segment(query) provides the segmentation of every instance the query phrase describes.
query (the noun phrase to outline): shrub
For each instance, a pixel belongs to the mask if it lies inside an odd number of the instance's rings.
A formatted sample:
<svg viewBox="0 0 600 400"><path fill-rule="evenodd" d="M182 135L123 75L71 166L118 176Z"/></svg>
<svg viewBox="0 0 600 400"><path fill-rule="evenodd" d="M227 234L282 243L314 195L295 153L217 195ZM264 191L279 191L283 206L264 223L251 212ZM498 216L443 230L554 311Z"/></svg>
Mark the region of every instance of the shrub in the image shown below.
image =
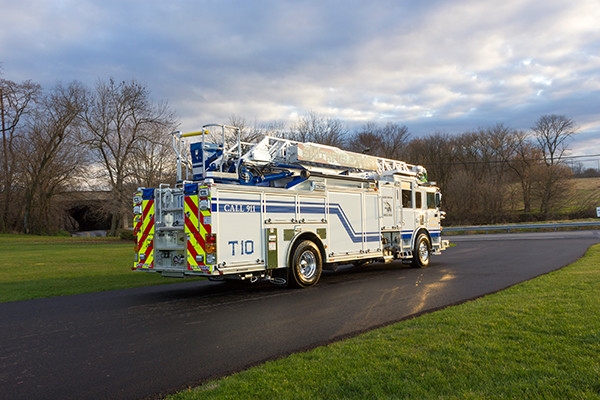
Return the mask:
<svg viewBox="0 0 600 400"><path fill-rule="evenodd" d="M135 241L135 236L132 230L128 229L122 229L119 231L119 235L120 239L125 240Z"/></svg>

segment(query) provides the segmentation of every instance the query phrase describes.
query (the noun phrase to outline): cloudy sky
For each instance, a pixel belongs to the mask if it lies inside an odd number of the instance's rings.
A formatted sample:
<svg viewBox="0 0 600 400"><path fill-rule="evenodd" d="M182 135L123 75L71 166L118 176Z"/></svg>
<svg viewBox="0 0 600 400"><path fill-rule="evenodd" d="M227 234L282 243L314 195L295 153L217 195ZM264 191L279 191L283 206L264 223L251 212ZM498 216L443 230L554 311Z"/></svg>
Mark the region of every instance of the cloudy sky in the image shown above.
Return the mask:
<svg viewBox="0 0 600 400"><path fill-rule="evenodd" d="M0 0L0 69L3 78L18 81L31 79L49 88L59 81L78 80L91 86L99 79L138 80L148 87L156 100L166 100L177 113L182 130L195 130L204 123L225 122L233 113L251 122L279 121L292 123L309 111L341 119L353 128L369 121L384 123L390 121L406 124L414 137L438 131L456 133L501 122L513 128L529 129L542 114L562 114L574 119L581 130L571 145L572 154L600 154L600 4L598 0L456 0L432 1L224 0Z"/></svg>

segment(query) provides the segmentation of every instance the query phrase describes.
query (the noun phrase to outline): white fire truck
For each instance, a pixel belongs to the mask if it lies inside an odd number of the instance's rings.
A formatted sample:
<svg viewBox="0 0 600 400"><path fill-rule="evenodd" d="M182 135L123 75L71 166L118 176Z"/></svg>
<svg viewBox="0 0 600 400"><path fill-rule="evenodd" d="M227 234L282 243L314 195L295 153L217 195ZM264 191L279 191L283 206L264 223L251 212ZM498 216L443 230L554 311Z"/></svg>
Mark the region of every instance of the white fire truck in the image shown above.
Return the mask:
<svg viewBox="0 0 600 400"><path fill-rule="evenodd" d="M240 142L240 129L226 125L208 124L198 132L182 134L179 130L173 134L173 146L177 155L178 184L174 187L162 184L157 188L140 188L134 195L134 230L136 238L136 258L133 270L158 272L167 277L203 276L213 279L269 280L273 283L302 287L312 286L318 282L323 269L335 269L338 264L400 260L418 267L428 266L431 254L438 254L448 246L448 241L442 239L440 222L446 214L440 210L441 193L434 183L428 182L425 168L403 162L343 150L315 143L304 143L267 136L255 144ZM210 144L207 139L210 131L214 135L216 128L219 139ZM226 144L232 132L237 139L232 146Z"/></svg>

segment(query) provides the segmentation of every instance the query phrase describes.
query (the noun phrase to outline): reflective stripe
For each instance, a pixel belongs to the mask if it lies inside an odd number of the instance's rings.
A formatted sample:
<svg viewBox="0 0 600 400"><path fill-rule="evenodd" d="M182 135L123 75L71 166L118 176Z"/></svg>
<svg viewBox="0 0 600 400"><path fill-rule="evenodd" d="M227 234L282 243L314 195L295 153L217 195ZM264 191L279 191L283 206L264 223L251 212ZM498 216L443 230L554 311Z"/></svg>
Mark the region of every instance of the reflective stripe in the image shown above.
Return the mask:
<svg viewBox="0 0 600 400"><path fill-rule="evenodd" d="M144 199L142 203L142 209L141 228L138 243L139 248L137 268L148 269L153 268L153 247L154 225L154 199ZM145 259L141 259L143 255Z"/></svg>
<svg viewBox="0 0 600 400"><path fill-rule="evenodd" d="M137 260L139 260L139 252L140 240L142 236L142 215L134 215L134 230L135 250L137 254ZM138 192L134 194L134 198L137 196L142 196L142 192ZM134 261L134 268L137 268L138 264L138 261ZM134 208L137 204L134 200L133 204Z"/></svg>
<svg viewBox="0 0 600 400"><path fill-rule="evenodd" d="M185 229L187 240L187 260L188 270L200 270L204 262L198 262L196 257L201 254L204 258L205 253L203 246L203 241L198 230L198 196L196 193L192 194L185 194L184 201Z"/></svg>
<svg viewBox="0 0 600 400"><path fill-rule="evenodd" d="M186 190L184 201L185 229L187 240L187 260L188 270L196 271L199 270L207 272L212 272L211 266L206 264L205 238L207 234L211 234L211 227L210 220L211 210L199 211L199 197L196 190ZM201 256L202 261L198 261L197 256ZM209 196L208 201L211 201ZM192 189L190 185L189 189Z"/></svg>

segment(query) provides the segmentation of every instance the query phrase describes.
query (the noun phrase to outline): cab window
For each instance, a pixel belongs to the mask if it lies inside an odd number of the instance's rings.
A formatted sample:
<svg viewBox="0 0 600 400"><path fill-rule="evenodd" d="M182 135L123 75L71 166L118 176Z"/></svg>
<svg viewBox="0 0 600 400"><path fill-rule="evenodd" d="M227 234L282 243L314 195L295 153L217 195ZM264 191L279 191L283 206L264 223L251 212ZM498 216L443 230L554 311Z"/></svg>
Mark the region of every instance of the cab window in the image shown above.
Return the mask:
<svg viewBox="0 0 600 400"><path fill-rule="evenodd" d="M422 193L420 192L415 192L415 208L419 209L422 208Z"/></svg>
<svg viewBox="0 0 600 400"><path fill-rule="evenodd" d="M435 209L437 205L436 202L435 193L429 193L429 192L426 194L427 198L427 208L430 209Z"/></svg>
<svg viewBox="0 0 600 400"><path fill-rule="evenodd" d="M402 192L402 206L405 208L412 208L412 191L410 190L403 189Z"/></svg>

